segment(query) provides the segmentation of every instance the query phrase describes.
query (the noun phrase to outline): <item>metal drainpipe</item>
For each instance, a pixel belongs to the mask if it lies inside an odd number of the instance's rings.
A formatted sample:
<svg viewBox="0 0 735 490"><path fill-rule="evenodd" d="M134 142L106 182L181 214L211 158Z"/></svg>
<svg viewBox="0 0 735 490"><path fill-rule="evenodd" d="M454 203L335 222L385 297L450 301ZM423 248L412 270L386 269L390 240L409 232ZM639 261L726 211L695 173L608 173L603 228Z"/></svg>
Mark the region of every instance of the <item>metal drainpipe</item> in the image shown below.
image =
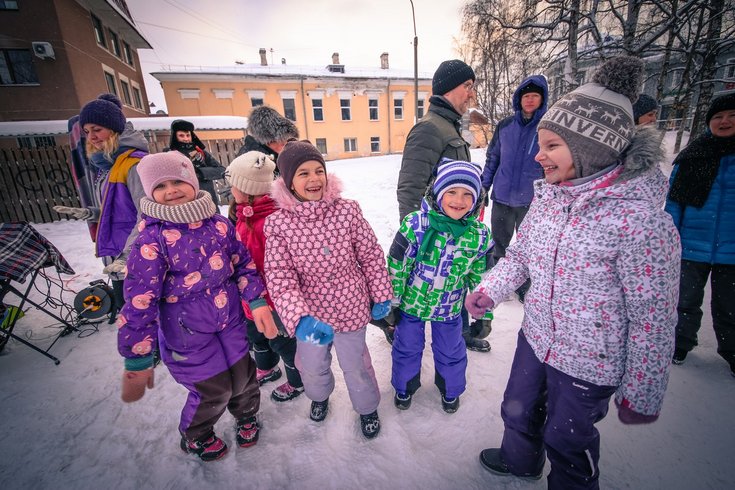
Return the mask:
<svg viewBox="0 0 735 490"><path fill-rule="evenodd" d="M392 144L391 135L391 122L390 101L391 103L390 94L390 87L391 81L388 77L387 86L387 107L388 107L387 111L388 133L388 150L387 154L392 154L391 147L391 142Z"/></svg>
<svg viewBox="0 0 735 490"><path fill-rule="evenodd" d="M304 77L301 75L300 80L302 100L302 108L304 120L305 135L305 139L309 140L309 135L308 120L306 114L306 103L305 105L306 94L304 90Z"/></svg>

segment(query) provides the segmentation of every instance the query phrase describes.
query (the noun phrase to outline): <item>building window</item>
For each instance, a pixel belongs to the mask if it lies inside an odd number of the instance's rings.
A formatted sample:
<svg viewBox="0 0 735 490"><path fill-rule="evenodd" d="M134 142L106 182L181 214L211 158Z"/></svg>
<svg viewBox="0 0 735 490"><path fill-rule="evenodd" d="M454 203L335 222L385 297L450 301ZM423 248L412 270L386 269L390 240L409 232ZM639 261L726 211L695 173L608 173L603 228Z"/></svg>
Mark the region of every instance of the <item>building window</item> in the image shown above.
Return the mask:
<svg viewBox="0 0 735 490"><path fill-rule="evenodd" d="M17 138L17 143L19 148L24 149L41 148L48 147L52 147L56 146L54 137L50 136L41 136L37 137L21 137Z"/></svg>
<svg viewBox="0 0 735 490"><path fill-rule="evenodd" d="M322 99L312 99L313 117L314 121L324 121L323 108L323 103Z"/></svg>
<svg viewBox="0 0 735 490"><path fill-rule="evenodd" d="M345 99L341 98L340 100L341 116L342 121L351 121L351 99Z"/></svg>
<svg viewBox="0 0 735 490"><path fill-rule="evenodd" d="M0 10L18 10L18 8L17 1L11 0L0 0Z"/></svg>
<svg viewBox="0 0 735 490"><path fill-rule="evenodd" d="M378 99L369 99L369 120L373 121L377 121L379 118Z"/></svg>
<svg viewBox="0 0 735 490"><path fill-rule="evenodd" d="M119 41L117 34L110 30L108 30L110 37L110 47L112 52L116 57L120 58L121 56L121 51Z"/></svg>
<svg viewBox="0 0 735 490"><path fill-rule="evenodd" d="M423 99L418 99L417 119L421 119L424 115L424 106L425 100Z"/></svg>
<svg viewBox="0 0 735 490"><path fill-rule="evenodd" d="M13 49L0 49L0 85L27 85L39 83L32 61L31 50Z"/></svg>
<svg viewBox="0 0 735 490"><path fill-rule="evenodd" d="M402 120L403 118L403 99L394 99L394 118L397 120Z"/></svg>
<svg viewBox="0 0 735 490"><path fill-rule="evenodd" d="M141 109L141 111L143 107L142 104L142 98L141 93L139 88L133 86L132 91L134 107L137 109Z"/></svg>
<svg viewBox="0 0 735 490"><path fill-rule="evenodd" d="M105 71L104 73L105 79L107 84L108 92L113 94L118 95L115 77L114 74Z"/></svg>
<svg viewBox="0 0 735 490"><path fill-rule="evenodd" d="M98 44L103 47L106 47L106 43L105 39L104 32L100 19L93 15L91 15L92 22L94 27L95 37Z"/></svg>
<svg viewBox="0 0 735 490"><path fill-rule="evenodd" d="M124 103L128 105L132 105L132 101L131 97L129 84L126 81L120 80L120 85L123 99Z"/></svg>
<svg viewBox="0 0 735 490"><path fill-rule="evenodd" d="M326 155L327 153L327 142L326 138L316 138L316 147L321 154Z"/></svg>
<svg viewBox="0 0 735 490"><path fill-rule="evenodd" d="M134 62L134 58L132 54L132 51L130 45L126 42L124 41L122 42L123 46L123 51L125 62L129 65L134 68L135 66Z"/></svg>
<svg viewBox="0 0 735 490"><path fill-rule="evenodd" d="M724 71L724 78L735 78L735 58L730 58L732 59L727 59L725 63L726 65Z"/></svg>
<svg viewBox="0 0 735 490"><path fill-rule="evenodd" d="M260 106L262 106L264 103L263 98L261 98L251 97L251 106L254 108Z"/></svg>
<svg viewBox="0 0 735 490"><path fill-rule="evenodd" d="M344 138L344 151L347 152L355 152L357 151L356 144L356 138Z"/></svg>
<svg viewBox="0 0 735 490"><path fill-rule="evenodd" d="M291 121L296 121L295 100L286 98L284 100L283 98L284 116Z"/></svg>
<svg viewBox="0 0 735 490"><path fill-rule="evenodd" d="M381 151L380 148L380 137L371 137L370 141L371 147L371 152L374 153L378 153Z"/></svg>

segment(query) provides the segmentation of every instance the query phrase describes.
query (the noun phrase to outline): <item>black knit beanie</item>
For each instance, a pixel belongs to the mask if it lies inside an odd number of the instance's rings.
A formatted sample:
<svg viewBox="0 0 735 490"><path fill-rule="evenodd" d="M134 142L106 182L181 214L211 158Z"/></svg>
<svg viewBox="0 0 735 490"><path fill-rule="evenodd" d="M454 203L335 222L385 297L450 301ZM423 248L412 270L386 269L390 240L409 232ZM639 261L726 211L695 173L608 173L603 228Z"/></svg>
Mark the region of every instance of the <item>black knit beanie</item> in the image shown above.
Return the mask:
<svg viewBox="0 0 735 490"><path fill-rule="evenodd" d="M113 94L107 93L99 95L97 99L91 101L84 106L80 112L79 123L82 128L87 124L94 124L111 130L119 134L123 133L125 127L126 119L122 111L122 104L119 98Z"/></svg>
<svg viewBox="0 0 735 490"><path fill-rule="evenodd" d="M433 76L432 83L432 93L435 95L443 95L465 82L469 80L475 81L475 74L471 67L459 59L455 59L442 62L437 69Z"/></svg>
<svg viewBox="0 0 735 490"><path fill-rule="evenodd" d="M319 150L310 143L306 141L292 141L287 143L279 155L276 164L287 188L290 190L292 186L293 178L298 168L302 163L312 160L320 162L326 171L326 165L323 157Z"/></svg>
<svg viewBox="0 0 735 490"><path fill-rule="evenodd" d="M539 86L532 82L530 82L522 88L519 92L519 96L522 98L524 94L531 93L536 93L542 96L543 99L544 93L543 88Z"/></svg>
<svg viewBox="0 0 735 490"><path fill-rule="evenodd" d="M657 101L652 97L646 94L641 94L633 105L633 109L634 121L637 125L640 117L644 115L657 109L658 105Z"/></svg>
<svg viewBox="0 0 735 490"><path fill-rule="evenodd" d="M706 124L709 125L710 121L715 114L722 111L731 110L735 110L735 93L731 93L729 94L720 96L714 99L711 103L710 107L707 112L706 117Z"/></svg>

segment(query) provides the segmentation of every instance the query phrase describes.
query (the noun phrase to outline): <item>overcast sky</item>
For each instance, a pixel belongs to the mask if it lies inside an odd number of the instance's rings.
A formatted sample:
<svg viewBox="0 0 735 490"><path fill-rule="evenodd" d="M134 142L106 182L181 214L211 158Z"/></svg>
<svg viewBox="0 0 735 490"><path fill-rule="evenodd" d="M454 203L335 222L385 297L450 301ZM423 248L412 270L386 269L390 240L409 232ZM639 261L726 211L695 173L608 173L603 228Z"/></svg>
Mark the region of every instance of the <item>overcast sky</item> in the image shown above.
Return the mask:
<svg viewBox="0 0 735 490"><path fill-rule="evenodd" d="M162 65L175 69L184 65L207 66L231 66L236 62L259 63L259 48L268 49L268 62L280 63L283 57L289 65L327 65L333 52L340 52L340 62L348 66L379 67L381 52L389 52L391 68L413 69L413 25L410 0L126 0L134 21L154 49L138 51L145 74L160 71ZM419 71L432 73L441 61L458 57L456 41L460 38L460 9L464 2L460 0L414 0L419 52ZM146 89L150 101L156 104L154 111L165 107L163 93L157 80L147 74Z"/></svg>

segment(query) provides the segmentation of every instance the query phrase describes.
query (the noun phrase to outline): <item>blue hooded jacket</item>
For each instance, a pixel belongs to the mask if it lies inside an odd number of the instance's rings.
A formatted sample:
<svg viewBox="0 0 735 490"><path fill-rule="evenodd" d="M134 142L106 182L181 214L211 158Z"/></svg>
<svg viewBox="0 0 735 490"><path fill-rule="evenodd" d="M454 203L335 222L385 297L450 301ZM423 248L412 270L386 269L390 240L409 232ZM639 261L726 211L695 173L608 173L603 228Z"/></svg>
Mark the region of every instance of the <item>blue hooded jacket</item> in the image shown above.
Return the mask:
<svg viewBox="0 0 735 490"><path fill-rule="evenodd" d="M525 79L514 92L513 103L515 114L504 119L498 124L487 150L486 162L482 177L482 185L488 192L492 185L491 199L507 206L517 207L530 205L534 195L533 182L543 177L541 166L533 159L539 150L536 136L537 126L547 109L548 87L545 78L539 75L534 75ZM534 113L530 121L524 123L521 105L521 90L531 84L541 87L543 94L542 104Z"/></svg>

